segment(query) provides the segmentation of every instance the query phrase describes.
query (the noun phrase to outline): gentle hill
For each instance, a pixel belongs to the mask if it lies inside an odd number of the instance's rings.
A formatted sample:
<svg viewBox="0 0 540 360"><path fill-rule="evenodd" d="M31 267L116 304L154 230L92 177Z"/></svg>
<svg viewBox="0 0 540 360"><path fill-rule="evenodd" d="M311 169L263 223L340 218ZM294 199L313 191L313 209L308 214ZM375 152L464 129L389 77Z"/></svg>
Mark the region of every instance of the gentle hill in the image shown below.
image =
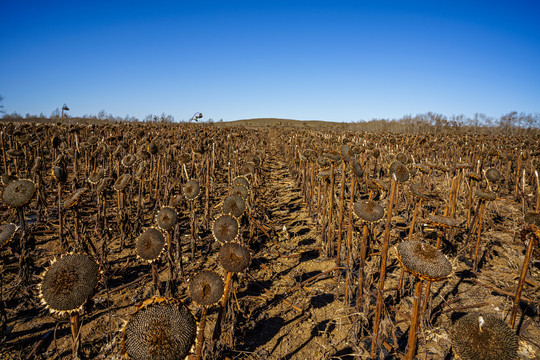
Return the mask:
<svg viewBox="0 0 540 360"><path fill-rule="evenodd" d="M251 119L245 119L232 121L228 122L215 123L221 126L227 127L230 126L261 127L273 127L316 128L320 129L323 128L339 128L343 127L344 123L326 121L316 120L296 120L292 119L270 118L255 118Z"/></svg>

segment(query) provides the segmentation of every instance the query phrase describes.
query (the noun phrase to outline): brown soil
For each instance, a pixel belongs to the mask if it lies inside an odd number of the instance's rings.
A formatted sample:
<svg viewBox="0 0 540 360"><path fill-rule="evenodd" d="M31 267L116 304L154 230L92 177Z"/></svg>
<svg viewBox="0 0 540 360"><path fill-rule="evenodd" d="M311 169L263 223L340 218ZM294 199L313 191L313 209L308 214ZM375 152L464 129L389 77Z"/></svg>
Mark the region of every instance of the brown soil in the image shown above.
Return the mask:
<svg viewBox="0 0 540 360"><path fill-rule="evenodd" d="M344 298L345 289L344 268L326 256L325 237L316 216L311 216L300 187L279 150L272 150L261 166L257 202L251 205L251 218L243 215L241 240L251 248L252 262L248 270L233 277L233 289L220 342L207 344L205 351L208 358L251 359L369 359L380 255L380 245L386 223L380 222L373 227L374 240L366 266L368 292L361 311L356 311L354 298L348 305ZM471 272L470 246L464 248L467 236L463 227L448 231L442 247L452 264L454 271L448 280L433 283L428 311L430 318L421 322L417 359L453 359L448 332L453 322L463 313L478 310L494 313L507 321L513 303L511 295L515 290L525 251L518 234L522 224L520 204L504 196L486 207L480 273ZM56 222L55 187L48 189L48 217L30 224L33 263L30 284L20 285L17 280L18 265L16 245L3 250L3 297L6 301L8 331L0 351L1 359L25 359L37 345L34 359L62 359L71 357L71 342L68 316L52 315L38 299L40 276L60 249ZM83 238L93 238L97 246L108 240L110 268L82 317L82 357L93 359L119 359L123 325L137 305L152 294L150 266L134 255L134 240L140 230L152 224L157 207L146 203L145 215L136 220L122 250L119 237L100 228L93 220L92 199L86 198L81 208ZM400 270L392 245L389 252L378 358L399 359L405 352L412 308L414 279L406 274L402 293L397 292ZM540 321L539 308L540 262L533 260L518 312L517 327L520 337L520 359L540 359ZM189 210L185 207L181 219L185 272L189 276L202 269L212 269L224 275L217 261L218 244L204 233L198 244L196 260L189 257ZM403 201L396 205L389 242L393 245L408 234L402 218L408 208ZM186 280L179 284L177 292L198 320L201 311L189 298ZM217 305L209 309L205 337L211 339L217 313ZM1 207L4 223L17 221L16 212ZM73 213L68 211L66 222L67 238L73 240ZM163 287L168 277L167 264L162 261L158 263ZM353 240L356 255L362 225L356 222ZM414 236L435 240L436 234L425 229ZM31 204L27 219L36 219L35 205ZM347 211L345 220L340 232L347 238ZM349 290L356 291L356 272ZM462 219L467 213L461 208L456 216ZM109 223L115 224L115 214L111 211ZM380 201L386 207L387 196ZM219 187L218 192L223 195L226 191ZM112 207L117 199L110 198Z"/></svg>

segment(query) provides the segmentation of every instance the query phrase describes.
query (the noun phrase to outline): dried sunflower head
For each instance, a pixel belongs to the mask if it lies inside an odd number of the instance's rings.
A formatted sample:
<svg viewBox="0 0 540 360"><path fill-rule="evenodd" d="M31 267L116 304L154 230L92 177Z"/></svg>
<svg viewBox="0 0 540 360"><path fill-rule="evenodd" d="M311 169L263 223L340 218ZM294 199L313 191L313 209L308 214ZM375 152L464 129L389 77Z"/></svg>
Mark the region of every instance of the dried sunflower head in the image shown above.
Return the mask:
<svg viewBox="0 0 540 360"><path fill-rule="evenodd" d="M115 181L114 185L114 189L117 191L123 191L125 188L129 183L131 179L132 178L130 174L127 173L122 175Z"/></svg>
<svg viewBox="0 0 540 360"><path fill-rule="evenodd" d="M384 215L384 209L381 205L374 201L370 200L361 201L357 202L353 205L353 210L355 215L364 221L369 222L376 222L382 219Z"/></svg>
<svg viewBox="0 0 540 360"><path fill-rule="evenodd" d="M165 239L163 233L159 230L155 228L148 228L137 238L135 246L137 251L137 254L143 259L150 262L155 261L160 255L164 247Z"/></svg>
<svg viewBox="0 0 540 360"><path fill-rule="evenodd" d="M458 320L450 330L450 336L454 353L461 357L462 360L517 360L518 338L514 331L502 320L492 314L480 313L469 313Z"/></svg>
<svg viewBox="0 0 540 360"><path fill-rule="evenodd" d="M402 152L399 152L396 156L396 160L402 163L403 164L407 164L411 162L411 160L410 156Z"/></svg>
<svg viewBox="0 0 540 360"><path fill-rule="evenodd" d="M224 291L224 284L222 279L219 275L212 271L204 270L194 276L189 283L189 289L192 299L200 305L208 306L218 302L222 296Z"/></svg>
<svg viewBox="0 0 540 360"><path fill-rule="evenodd" d="M501 178L501 174L500 171L495 168L490 168L485 171L485 176L489 181L493 182L497 182Z"/></svg>
<svg viewBox="0 0 540 360"><path fill-rule="evenodd" d="M133 360L154 360L185 359L194 344L196 335L196 325L194 317L181 301L174 298L153 297L141 304L125 325L123 331L123 351L127 358Z"/></svg>
<svg viewBox="0 0 540 360"><path fill-rule="evenodd" d="M66 171L63 167L59 166L54 166L52 169L52 174L55 180L60 183L65 183L67 180L68 176Z"/></svg>
<svg viewBox="0 0 540 360"><path fill-rule="evenodd" d="M250 175L254 174L255 170L255 164L251 163L252 162L248 162L244 164L243 164L239 170L239 173L242 175Z"/></svg>
<svg viewBox="0 0 540 360"><path fill-rule="evenodd" d="M62 313L78 311L93 294L96 288L99 278L99 267L96 262L86 255L82 254L67 254L52 263L43 276L40 286L40 296L43 302L51 312Z"/></svg>
<svg viewBox="0 0 540 360"><path fill-rule="evenodd" d="M147 145L149 146L147 147L148 151L151 155L156 155L158 153L159 149L156 143L153 142Z"/></svg>
<svg viewBox="0 0 540 360"><path fill-rule="evenodd" d="M473 181L479 181L481 180L481 176L478 174L474 172L467 172L464 176Z"/></svg>
<svg viewBox="0 0 540 360"><path fill-rule="evenodd" d="M391 163L389 167L389 173L395 175L398 182L403 183L409 180L409 171L407 167L402 163L401 162L396 160Z"/></svg>
<svg viewBox="0 0 540 360"><path fill-rule="evenodd" d="M177 222L178 217L177 214L176 210L171 207L162 207L160 211L158 213L156 217L156 221L159 227L164 230L168 230L172 228Z"/></svg>
<svg viewBox="0 0 540 360"><path fill-rule="evenodd" d="M90 175L89 174L88 180L90 183L94 185L98 183L105 175L105 170L102 168L94 170Z"/></svg>
<svg viewBox="0 0 540 360"><path fill-rule="evenodd" d="M184 187L184 194L185 198L189 200L193 200L197 198L199 196L200 192L200 186L198 181L193 179L188 181L187 181Z"/></svg>
<svg viewBox="0 0 540 360"><path fill-rule="evenodd" d="M134 165L137 160L137 156L134 154L129 154L125 156L124 156L121 161L122 166L127 167L125 168L130 168Z"/></svg>
<svg viewBox="0 0 540 360"><path fill-rule="evenodd" d="M489 191L485 191L481 189L476 189L475 194L481 199L485 201L492 201L496 199L496 194L493 192Z"/></svg>
<svg viewBox="0 0 540 360"><path fill-rule="evenodd" d="M444 254L433 246L422 242L412 241L404 241L397 246L397 255L400 263L405 270L422 279L433 281L441 280L449 276L452 270L452 266Z"/></svg>
<svg viewBox="0 0 540 360"><path fill-rule="evenodd" d="M230 191L230 194L233 195L237 195L241 197L245 200L246 200L249 193L249 189L243 185L237 184L239 185L235 185Z"/></svg>
<svg viewBox="0 0 540 360"><path fill-rule="evenodd" d="M223 243L229 242L235 240L238 234L239 228L238 220L234 216L230 215L220 215L214 222L212 226L212 232L215 239L220 242Z"/></svg>
<svg viewBox="0 0 540 360"><path fill-rule="evenodd" d="M219 259L220 263L226 271L231 272L240 272L246 269L249 265L251 261L251 256L248 249L246 247L234 242L230 242L223 245L220 250L219 255Z"/></svg>
<svg viewBox="0 0 540 360"><path fill-rule="evenodd" d="M345 144L342 144L340 148L340 154L343 160L347 162L349 162L353 160L354 158L354 153L349 145Z"/></svg>
<svg viewBox="0 0 540 360"><path fill-rule="evenodd" d="M8 224L2 225L0 227L0 250L12 239L17 229L16 225L12 223Z"/></svg>
<svg viewBox="0 0 540 360"><path fill-rule="evenodd" d="M30 180L24 179L11 181L5 188L2 194L2 200L9 206L17 208L23 207L28 204L36 192L36 188L34 182Z"/></svg>
<svg viewBox="0 0 540 360"><path fill-rule="evenodd" d="M77 205L81 198L83 194L87 192L88 188L85 187L77 190L66 200L64 202L64 208L71 208Z"/></svg>
<svg viewBox="0 0 540 360"><path fill-rule="evenodd" d="M352 158L351 161L351 169L354 175L359 179L363 178L364 174L364 172L359 162L356 158Z"/></svg>
<svg viewBox="0 0 540 360"><path fill-rule="evenodd" d="M457 219L447 216L437 215L432 215L426 220L431 224L439 228L446 228L457 227L461 224L460 223Z"/></svg>
<svg viewBox="0 0 540 360"><path fill-rule="evenodd" d="M232 180L232 186L241 185L248 189L250 188L250 184L248 179L244 176L241 175L236 177Z"/></svg>
<svg viewBox="0 0 540 360"><path fill-rule="evenodd" d="M223 214L230 214L236 218L240 218L243 214L246 208L245 203L242 197L238 195L230 195L224 200L222 210Z"/></svg>

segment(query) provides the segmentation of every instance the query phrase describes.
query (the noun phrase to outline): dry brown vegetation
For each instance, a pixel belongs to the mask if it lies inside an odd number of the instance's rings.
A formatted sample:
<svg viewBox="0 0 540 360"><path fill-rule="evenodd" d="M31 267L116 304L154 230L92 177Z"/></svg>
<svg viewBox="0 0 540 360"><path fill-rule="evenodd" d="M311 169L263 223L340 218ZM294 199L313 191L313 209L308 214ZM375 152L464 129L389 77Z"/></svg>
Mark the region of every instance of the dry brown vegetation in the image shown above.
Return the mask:
<svg viewBox="0 0 540 360"><path fill-rule="evenodd" d="M236 123L192 124L114 122L90 124L1 123L2 215L0 243L0 359L122 358L126 343L123 327L136 313L192 314L173 325L161 318L141 333L141 340L129 338L129 347L155 354L170 354L175 350L167 326L188 326L191 332L185 336L192 359L452 359L465 347L452 330L463 316L473 313L473 330L485 334L490 324L500 318L515 336L518 359L540 359L540 263L538 259L540 188L540 137L537 131L496 134L496 129L416 128L404 132L376 131L349 131L341 125L268 119ZM99 266L100 274L92 294L66 305L63 297L52 307L49 298L78 292L78 284L88 291L88 274L74 265L58 272L56 282L43 280L53 260L74 251ZM30 182L15 186L17 179L26 179ZM161 303L170 307L148 311Z"/></svg>

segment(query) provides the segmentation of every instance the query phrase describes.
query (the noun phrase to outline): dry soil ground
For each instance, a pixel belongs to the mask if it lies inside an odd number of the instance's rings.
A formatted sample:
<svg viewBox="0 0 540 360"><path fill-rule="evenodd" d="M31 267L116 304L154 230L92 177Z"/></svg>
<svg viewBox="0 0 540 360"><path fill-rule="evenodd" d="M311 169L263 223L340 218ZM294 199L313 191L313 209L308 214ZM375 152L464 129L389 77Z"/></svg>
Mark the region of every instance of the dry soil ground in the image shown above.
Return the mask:
<svg viewBox="0 0 540 360"><path fill-rule="evenodd" d="M252 263L248 270L234 277L233 294L220 343L207 346L206 353L225 359L366 359L370 348L378 265L380 260L378 239L382 238L384 223L375 224L373 231L374 239L367 266L369 291L362 311L356 311L354 305L345 303L344 269L325 256L322 232L316 218L310 215L301 191L281 153L274 148L261 165L257 204L251 204L252 219L245 215L243 237L252 252ZM507 320L513 302L508 293L514 292L526 247L517 236L521 225L519 205L508 198L500 198L487 207L485 217L485 251L480 272L473 274L468 252L455 250L465 241L464 229L458 229L448 232L443 248L455 269L448 280L435 283L431 291L430 319L423 321L419 333L418 359L453 359L448 330L457 317L466 312L479 310L497 314ZM51 315L38 299L39 277L57 251L58 243L54 218L54 191L50 190L50 220L34 222L30 226L35 245L32 256L35 260L31 284L18 286L16 250L3 249L4 273L3 298L7 300L8 331L0 351L1 359L25 359L39 343L35 359L69 359L71 345L69 323L66 318ZM109 259L111 266L106 288L102 283L82 318L82 356L93 359L119 359L122 326L136 305L152 294L148 266L135 256L133 249L133 238L128 238L126 247L121 251L119 239L111 234ZM398 359L403 355L407 340L412 304L412 277L406 276L403 294L396 293L400 272L394 249L390 249L380 341L379 358ZM518 317L521 359L540 359L540 317L539 312L540 263L534 259L529 272ZM222 273L217 261L218 244L204 235L195 262L185 255L186 274L192 274L206 267ZM405 204L397 204L390 242L395 245L407 232L400 225L399 215L405 211ZM84 235L94 237L100 245L100 231L83 210ZM178 293L198 319L201 311L189 299L185 280L179 287ZM210 308L205 337L211 338L217 310ZM2 207L3 222L16 222L15 212ZM433 240L435 235L427 231L414 236ZM353 244L358 244L360 226L356 223ZM149 217L137 223L137 230L149 225ZM189 246L189 239L181 235L186 253ZM167 278L166 266L162 266L161 279ZM27 215L30 220L36 217L31 209ZM188 217L183 217L183 226L188 226ZM342 231L345 239L347 228L344 224ZM384 206L387 202L387 196L380 200ZM246 230L251 223L252 235ZM350 291L356 291L353 280Z"/></svg>

